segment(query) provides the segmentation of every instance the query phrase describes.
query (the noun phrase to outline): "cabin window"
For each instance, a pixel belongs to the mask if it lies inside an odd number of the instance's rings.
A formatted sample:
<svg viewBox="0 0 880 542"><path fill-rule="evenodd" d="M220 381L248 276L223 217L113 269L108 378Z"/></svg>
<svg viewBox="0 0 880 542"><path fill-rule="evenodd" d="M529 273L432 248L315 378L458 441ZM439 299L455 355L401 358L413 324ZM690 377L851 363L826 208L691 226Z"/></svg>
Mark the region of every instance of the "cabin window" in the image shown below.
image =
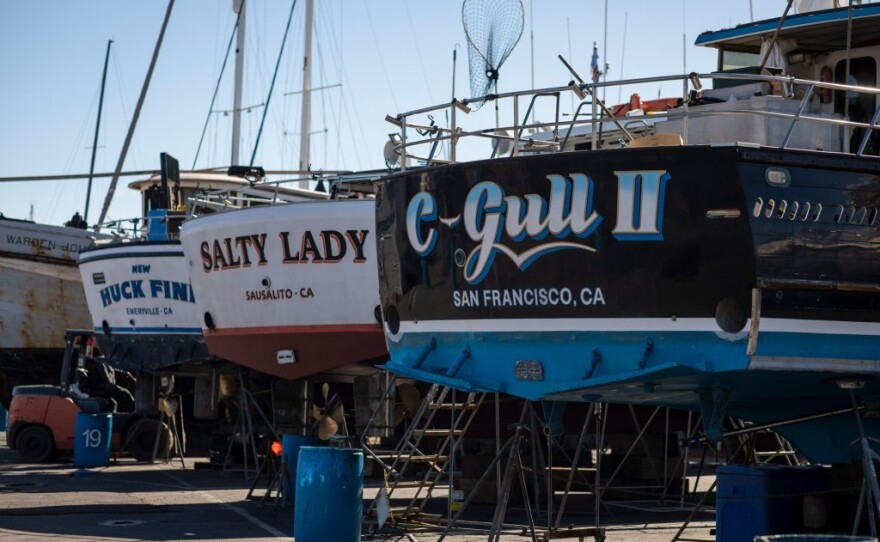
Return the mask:
<svg viewBox="0 0 880 542"><path fill-rule="evenodd" d="M738 51L722 50L719 55L719 70L724 71L746 68L760 65L761 61L760 55L755 53L742 52Z"/></svg>
<svg viewBox="0 0 880 542"><path fill-rule="evenodd" d="M814 223L815 222L819 222L818 221L821 215L823 208L822 204L817 202L815 211L812 219Z"/></svg>
<svg viewBox="0 0 880 542"><path fill-rule="evenodd" d="M798 214L799 208L800 207L799 202L795 201L793 202L792 203L791 208L789 212L789 220L795 220Z"/></svg>
<svg viewBox="0 0 880 542"><path fill-rule="evenodd" d="M869 215L867 224L870 225L875 225L877 220L878 213L878 209L875 208L871 209L871 210Z"/></svg>
<svg viewBox="0 0 880 542"><path fill-rule="evenodd" d="M773 217L773 215L775 208L775 204L776 206L775 200L771 198L772 199L769 199L767 203L767 207L765 211L765 218L769 218Z"/></svg>
<svg viewBox="0 0 880 542"><path fill-rule="evenodd" d="M788 205L788 204L787 200L781 200L778 207L777 212L777 217L780 219L784 218Z"/></svg>

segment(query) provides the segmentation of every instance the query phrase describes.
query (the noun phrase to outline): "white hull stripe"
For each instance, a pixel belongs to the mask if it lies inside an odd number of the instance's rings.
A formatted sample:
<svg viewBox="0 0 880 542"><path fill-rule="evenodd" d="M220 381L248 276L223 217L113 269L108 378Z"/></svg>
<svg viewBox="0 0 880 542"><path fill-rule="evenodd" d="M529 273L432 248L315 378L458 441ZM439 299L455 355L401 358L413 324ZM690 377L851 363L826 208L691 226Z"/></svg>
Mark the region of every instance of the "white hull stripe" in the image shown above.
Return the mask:
<svg viewBox="0 0 880 542"><path fill-rule="evenodd" d="M735 334L723 332L713 318L593 318L587 319L499 319L406 321L400 323L400 331L392 337L410 333L481 333L504 332L714 332L728 337L747 336L750 325L750 319L743 331ZM880 323L761 318L759 332L776 332L845 335L857 335L880 336Z"/></svg>

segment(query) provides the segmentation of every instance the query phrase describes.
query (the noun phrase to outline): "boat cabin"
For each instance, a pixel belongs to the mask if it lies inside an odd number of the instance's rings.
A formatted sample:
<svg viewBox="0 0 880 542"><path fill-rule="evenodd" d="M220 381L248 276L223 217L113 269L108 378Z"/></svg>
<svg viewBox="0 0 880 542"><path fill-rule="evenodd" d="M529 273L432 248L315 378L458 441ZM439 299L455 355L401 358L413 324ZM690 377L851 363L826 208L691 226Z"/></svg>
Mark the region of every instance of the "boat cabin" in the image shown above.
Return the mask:
<svg viewBox="0 0 880 542"><path fill-rule="evenodd" d="M129 188L141 192L142 214L140 218L132 219L132 234L152 240L178 239L181 223L191 217L260 205L283 202L321 200L328 199L328 195L323 192L283 186L278 183L268 183L263 181L264 174L261 168L232 168L229 174L194 172L180 172L177 180L163 182L161 175L156 175L130 183Z"/></svg>

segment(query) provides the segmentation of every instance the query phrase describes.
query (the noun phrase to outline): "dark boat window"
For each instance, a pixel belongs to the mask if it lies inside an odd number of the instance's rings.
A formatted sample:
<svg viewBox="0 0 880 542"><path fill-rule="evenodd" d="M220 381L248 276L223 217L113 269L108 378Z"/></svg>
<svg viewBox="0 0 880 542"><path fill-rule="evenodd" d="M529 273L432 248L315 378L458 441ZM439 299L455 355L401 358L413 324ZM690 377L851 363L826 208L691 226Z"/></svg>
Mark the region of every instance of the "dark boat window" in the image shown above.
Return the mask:
<svg viewBox="0 0 880 542"><path fill-rule="evenodd" d="M799 206L800 208L799 202L795 201L792 204L791 209L789 213L789 220L795 220L798 214Z"/></svg>
<svg viewBox="0 0 880 542"><path fill-rule="evenodd" d="M813 222L817 222L819 219L823 209L823 207L821 203L817 203L816 205L816 209L813 218Z"/></svg>
<svg viewBox="0 0 880 542"><path fill-rule="evenodd" d="M810 215L811 205L809 202L805 202L803 214L801 218L801 221L806 221L809 217Z"/></svg>
<svg viewBox="0 0 880 542"><path fill-rule="evenodd" d="M768 218L772 218L775 207L775 200L773 199L769 199L767 203L767 207L765 213L765 217Z"/></svg>
<svg viewBox="0 0 880 542"><path fill-rule="evenodd" d="M870 225L875 225L877 220L878 211L876 208L872 208L870 212L869 218L867 224Z"/></svg>
<svg viewBox="0 0 880 542"><path fill-rule="evenodd" d="M778 207L777 213L777 217L781 219L784 218L786 210L788 206L787 200L781 200L781 201Z"/></svg>
<svg viewBox="0 0 880 542"><path fill-rule="evenodd" d="M758 197L756 200L753 210L753 216L755 217L759 217L764 203L762 198Z"/></svg>
<svg viewBox="0 0 880 542"><path fill-rule="evenodd" d="M868 213L868 209L865 207L863 207L861 212L860 217L857 222L859 224L865 224Z"/></svg>
<svg viewBox="0 0 880 542"><path fill-rule="evenodd" d="M838 205L834 216L834 220L836 223L840 223L844 213L844 209L843 205Z"/></svg>

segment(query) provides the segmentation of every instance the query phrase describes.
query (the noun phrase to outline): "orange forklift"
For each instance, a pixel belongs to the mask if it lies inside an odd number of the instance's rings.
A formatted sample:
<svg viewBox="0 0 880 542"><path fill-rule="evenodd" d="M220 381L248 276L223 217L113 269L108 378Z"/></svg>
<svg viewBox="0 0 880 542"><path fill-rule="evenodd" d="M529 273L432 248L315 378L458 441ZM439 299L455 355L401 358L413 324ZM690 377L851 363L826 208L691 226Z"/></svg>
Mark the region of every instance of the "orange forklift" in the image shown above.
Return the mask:
<svg viewBox="0 0 880 542"><path fill-rule="evenodd" d="M65 349L62 365L60 385L31 385L15 387L9 411L7 431L7 445L18 452L26 462L41 462L56 458L74 449L75 437L74 433L76 416L79 412L96 413L112 412L112 451L125 451L141 462L167 457L173 443L171 429L152 414L134 412L134 405L83 391L87 364L94 369L102 360L95 353L91 330L67 330L65 337Z"/></svg>

